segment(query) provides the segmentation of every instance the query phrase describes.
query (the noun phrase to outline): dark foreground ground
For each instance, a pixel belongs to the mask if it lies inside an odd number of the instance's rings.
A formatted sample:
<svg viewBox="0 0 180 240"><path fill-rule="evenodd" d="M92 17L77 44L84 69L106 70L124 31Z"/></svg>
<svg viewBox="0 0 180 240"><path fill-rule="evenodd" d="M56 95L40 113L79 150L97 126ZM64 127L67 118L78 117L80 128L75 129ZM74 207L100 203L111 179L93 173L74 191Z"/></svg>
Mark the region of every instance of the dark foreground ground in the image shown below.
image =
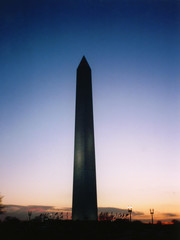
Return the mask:
<svg viewBox="0 0 180 240"><path fill-rule="evenodd" d="M16 239L20 240L31 239L33 240L38 239L50 239L59 240L63 239L67 240L71 239L84 240L92 240L96 239L103 240L163 240L180 240L180 225L179 223L171 225L157 225L144 224L137 222L130 223L116 222L83 222L61 221L49 221L44 223L38 222L4 222L0 223L0 239Z"/></svg>

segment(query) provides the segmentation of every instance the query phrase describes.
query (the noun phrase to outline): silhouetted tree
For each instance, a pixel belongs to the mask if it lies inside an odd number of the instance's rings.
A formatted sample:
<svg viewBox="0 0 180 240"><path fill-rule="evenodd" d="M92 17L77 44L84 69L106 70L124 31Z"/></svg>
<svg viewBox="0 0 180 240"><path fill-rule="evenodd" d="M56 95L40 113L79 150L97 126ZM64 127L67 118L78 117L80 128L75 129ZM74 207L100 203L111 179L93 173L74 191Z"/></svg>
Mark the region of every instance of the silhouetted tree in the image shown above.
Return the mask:
<svg viewBox="0 0 180 240"><path fill-rule="evenodd" d="M173 219L172 222L174 225L180 225L180 221L176 220L177 219Z"/></svg>
<svg viewBox="0 0 180 240"><path fill-rule="evenodd" d="M6 211L4 211L5 206L2 204L2 200L3 196L0 195L0 214L2 214Z"/></svg>

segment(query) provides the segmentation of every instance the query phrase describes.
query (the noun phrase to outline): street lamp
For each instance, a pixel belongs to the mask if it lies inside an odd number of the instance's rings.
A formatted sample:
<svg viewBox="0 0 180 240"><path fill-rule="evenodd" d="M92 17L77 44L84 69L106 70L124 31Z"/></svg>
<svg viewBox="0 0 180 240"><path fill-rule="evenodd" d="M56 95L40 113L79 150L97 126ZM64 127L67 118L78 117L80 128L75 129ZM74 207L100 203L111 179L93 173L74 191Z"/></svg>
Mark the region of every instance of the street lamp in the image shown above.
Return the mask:
<svg viewBox="0 0 180 240"><path fill-rule="evenodd" d="M131 217L132 211L132 207L128 207L128 211L130 215L130 223L131 221Z"/></svg>
<svg viewBox="0 0 180 240"><path fill-rule="evenodd" d="M29 222L30 220L32 215L32 211L28 211L28 212Z"/></svg>
<svg viewBox="0 0 180 240"><path fill-rule="evenodd" d="M153 223L153 219L154 209L150 209L150 213L152 218L152 225Z"/></svg>

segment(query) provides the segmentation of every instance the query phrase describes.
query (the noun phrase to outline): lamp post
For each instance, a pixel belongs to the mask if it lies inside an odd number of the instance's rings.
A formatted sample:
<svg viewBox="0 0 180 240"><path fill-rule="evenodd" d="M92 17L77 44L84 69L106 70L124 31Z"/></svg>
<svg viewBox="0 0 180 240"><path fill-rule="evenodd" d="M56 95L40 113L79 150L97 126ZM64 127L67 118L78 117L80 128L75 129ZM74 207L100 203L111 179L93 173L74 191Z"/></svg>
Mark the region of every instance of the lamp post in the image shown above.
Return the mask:
<svg viewBox="0 0 180 240"><path fill-rule="evenodd" d="M29 222L30 220L32 215L32 211L28 211L28 212Z"/></svg>
<svg viewBox="0 0 180 240"><path fill-rule="evenodd" d="M130 223L131 221L131 217L132 211L132 207L128 207L128 211L130 215Z"/></svg>
<svg viewBox="0 0 180 240"><path fill-rule="evenodd" d="M153 219L154 209L150 209L150 212L152 220L152 225L153 223Z"/></svg>

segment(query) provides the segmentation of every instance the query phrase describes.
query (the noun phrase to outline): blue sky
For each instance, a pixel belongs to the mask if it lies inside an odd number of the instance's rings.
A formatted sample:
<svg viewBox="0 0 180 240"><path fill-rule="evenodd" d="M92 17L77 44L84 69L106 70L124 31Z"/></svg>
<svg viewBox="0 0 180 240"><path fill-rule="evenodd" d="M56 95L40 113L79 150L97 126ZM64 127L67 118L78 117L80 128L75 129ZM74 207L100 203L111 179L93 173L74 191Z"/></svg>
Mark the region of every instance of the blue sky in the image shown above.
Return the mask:
<svg viewBox="0 0 180 240"><path fill-rule="evenodd" d="M46 1L5 1L1 2L0 75L0 142L1 176L0 191L4 197L4 203L21 205L35 204L65 207L70 207L72 199L72 185L74 134L75 100L76 69L83 55L87 58L92 70L97 177L98 197L98 205L104 207L115 207L126 208L130 203L138 211L149 211L149 208L157 208L159 212L174 212L179 206L180 195L179 176L180 111L179 82L180 73L179 69L180 3L176 1L116 1L102 0L93 1L89 0L73 1Z"/></svg>

